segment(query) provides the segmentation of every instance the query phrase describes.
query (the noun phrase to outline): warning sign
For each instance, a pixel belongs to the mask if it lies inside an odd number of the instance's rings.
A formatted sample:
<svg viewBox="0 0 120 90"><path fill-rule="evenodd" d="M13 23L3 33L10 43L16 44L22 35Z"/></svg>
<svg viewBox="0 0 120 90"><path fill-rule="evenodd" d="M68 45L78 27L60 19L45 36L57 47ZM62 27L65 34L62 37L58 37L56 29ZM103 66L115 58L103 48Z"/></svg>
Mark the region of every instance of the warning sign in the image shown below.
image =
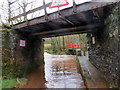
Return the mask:
<svg viewBox="0 0 120 90"><path fill-rule="evenodd" d="M20 47L25 47L25 40L20 40Z"/></svg>
<svg viewBox="0 0 120 90"><path fill-rule="evenodd" d="M52 2L50 4L49 8L52 8L64 6L70 4L66 1L68 0L52 0Z"/></svg>

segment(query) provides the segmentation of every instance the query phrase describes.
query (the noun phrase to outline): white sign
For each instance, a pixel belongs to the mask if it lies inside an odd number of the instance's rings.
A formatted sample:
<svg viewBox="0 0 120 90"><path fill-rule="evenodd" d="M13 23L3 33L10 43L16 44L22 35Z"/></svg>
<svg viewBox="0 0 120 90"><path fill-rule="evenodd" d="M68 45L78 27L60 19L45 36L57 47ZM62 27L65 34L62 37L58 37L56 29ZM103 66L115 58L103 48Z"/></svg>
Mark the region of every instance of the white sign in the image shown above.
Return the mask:
<svg viewBox="0 0 120 90"><path fill-rule="evenodd" d="M20 47L25 47L25 40L20 40Z"/></svg>
<svg viewBox="0 0 120 90"><path fill-rule="evenodd" d="M52 8L64 6L70 4L66 1L68 0L53 0L50 5L50 8Z"/></svg>

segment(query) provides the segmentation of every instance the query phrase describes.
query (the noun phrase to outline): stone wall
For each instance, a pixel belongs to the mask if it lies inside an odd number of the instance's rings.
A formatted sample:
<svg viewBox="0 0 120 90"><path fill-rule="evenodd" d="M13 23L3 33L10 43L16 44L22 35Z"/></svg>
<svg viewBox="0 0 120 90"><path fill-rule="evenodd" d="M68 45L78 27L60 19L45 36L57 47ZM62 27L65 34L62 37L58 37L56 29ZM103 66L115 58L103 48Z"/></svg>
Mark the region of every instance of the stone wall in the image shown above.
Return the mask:
<svg viewBox="0 0 120 90"><path fill-rule="evenodd" d="M89 57L92 64L98 68L98 70L100 70L104 75L107 81L114 87L120 87L120 21L119 23L120 18L120 14L119 10L120 4L119 2L115 7L111 9L111 14L106 18L104 22L104 26L99 29L96 33L88 34L88 39L89 47L88 51L89 53Z"/></svg>
<svg viewBox="0 0 120 90"><path fill-rule="evenodd" d="M42 38L30 36L29 33L25 33L23 34L13 31L6 31L4 35L3 36L4 40L3 38L3 59L2 57L3 63L3 76L7 76L7 74L11 73L10 77L21 77L25 75L34 69L43 64L44 64L44 42ZM24 40L26 41L25 43L25 47L20 47L20 40ZM7 66L4 64L7 63Z"/></svg>
<svg viewBox="0 0 120 90"><path fill-rule="evenodd" d="M44 64L44 42L42 38L29 36L30 35L20 35L18 36L17 34L17 38L16 42L17 41L14 51L14 55L15 61L16 59L18 63L19 61L19 65L17 66L19 66L18 70L20 70L24 71L24 75L25 74L31 71L41 65ZM25 44L27 46L23 47L20 47L20 40L24 40L26 41Z"/></svg>
<svg viewBox="0 0 120 90"><path fill-rule="evenodd" d="M10 77L7 75L13 71L11 67L13 66L13 63L11 61L10 46L9 47L10 41L10 34L8 30L6 29L2 30L1 29L2 37L2 43L1 41L2 45L2 73L3 77L6 76ZM11 78L11 75L10 76Z"/></svg>

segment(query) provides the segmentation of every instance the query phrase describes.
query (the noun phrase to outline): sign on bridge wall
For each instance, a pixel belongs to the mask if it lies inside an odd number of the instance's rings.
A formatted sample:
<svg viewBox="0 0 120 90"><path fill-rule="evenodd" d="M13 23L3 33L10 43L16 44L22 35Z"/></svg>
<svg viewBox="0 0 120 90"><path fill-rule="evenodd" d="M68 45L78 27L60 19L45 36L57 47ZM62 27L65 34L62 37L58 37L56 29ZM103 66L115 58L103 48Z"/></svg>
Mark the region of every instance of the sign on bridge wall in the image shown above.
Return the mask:
<svg viewBox="0 0 120 90"><path fill-rule="evenodd" d="M20 47L25 47L26 45L25 46L26 41L24 40L20 40Z"/></svg>
<svg viewBox="0 0 120 90"><path fill-rule="evenodd" d="M52 8L64 6L70 4L66 1L68 0L52 0L51 4L50 4L49 8Z"/></svg>

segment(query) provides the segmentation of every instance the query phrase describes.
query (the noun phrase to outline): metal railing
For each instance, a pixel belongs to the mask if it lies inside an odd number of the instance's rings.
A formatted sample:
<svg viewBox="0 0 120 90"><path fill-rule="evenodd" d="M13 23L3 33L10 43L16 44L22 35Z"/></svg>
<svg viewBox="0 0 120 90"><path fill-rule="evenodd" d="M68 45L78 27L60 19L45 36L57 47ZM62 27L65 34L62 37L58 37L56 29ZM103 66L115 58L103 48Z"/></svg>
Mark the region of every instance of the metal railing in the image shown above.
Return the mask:
<svg viewBox="0 0 120 90"><path fill-rule="evenodd" d="M19 5L21 7L15 8L17 9L11 10L9 11L11 15L8 16L10 16L10 20L12 24L12 25L22 22L27 22L29 25L28 20L32 19L42 16L44 16L46 21L47 19L48 21L48 14L58 11L58 14L60 14L60 10L70 7L74 8L73 9L73 13L76 13L76 8L78 4L85 3L80 1L83 1L81 0L67 0L69 3L69 5L61 7L55 8L49 8L50 2L47 1L51 1L52 3L52 0L32 0L34 1L25 3L23 1L23 6ZM42 5L38 5L38 7L35 7L31 9L29 5L37 6L37 4L38 3ZM14 8L15 6L13 5L16 5L16 1L15 3L12 3L11 6L12 7ZM92 0L88 0L85 2L94 1ZM27 6L29 6L28 10L27 7ZM20 0L15 0L18 1ZM119 1L120 1L120 0L117 0ZM35 1L39 1L37 2Z"/></svg>
<svg viewBox="0 0 120 90"><path fill-rule="evenodd" d="M21 7L16 8L18 9L11 10L11 15L12 13L11 18L11 22L13 25L21 22L26 22L24 21L28 22L28 20L38 17L43 16L45 16L45 19L48 20L48 14L53 12L58 11L59 14L60 10L65 9L63 8L73 7L73 11L75 14L76 10L77 9L75 9L77 4L79 4L78 1L80 0L67 0L70 1L68 6L65 6L61 8L62 7L58 8L49 9L51 8L49 8L50 2L48 3L46 3L46 0L38 0L43 2L39 2L43 4L43 5L32 9L27 11L28 10L25 10L24 9L26 9L26 7L28 5L32 3L35 3L33 2L27 3L26 6L25 6L23 8ZM18 11L19 12L21 8L24 10L23 11L23 13L17 13L16 11ZM35 13L36 15L37 16L34 15ZM19 15L16 15L17 14Z"/></svg>

